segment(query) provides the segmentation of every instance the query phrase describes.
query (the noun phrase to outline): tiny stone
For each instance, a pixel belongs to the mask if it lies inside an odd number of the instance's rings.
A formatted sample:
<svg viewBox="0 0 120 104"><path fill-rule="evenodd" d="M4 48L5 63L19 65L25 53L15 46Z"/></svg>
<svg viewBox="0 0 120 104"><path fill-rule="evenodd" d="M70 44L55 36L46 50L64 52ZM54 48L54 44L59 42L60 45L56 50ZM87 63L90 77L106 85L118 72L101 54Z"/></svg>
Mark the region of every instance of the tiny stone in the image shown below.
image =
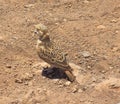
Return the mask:
<svg viewBox="0 0 120 104"><path fill-rule="evenodd" d="M87 66L88 69L91 69L91 66Z"/></svg>
<svg viewBox="0 0 120 104"><path fill-rule="evenodd" d="M107 71L103 70L100 72L104 73Z"/></svg>
<svg viewBox="0 0 120 104"><path fill-rule="evenodd" d="M82 1L87 4L90 2L87 0Z"/></svg>
<svg viewBox="0 0 120 104"><path fill-rule="evenodd" d="M29 8L34 6L34 4L27 4L29 5L24 5L25 8Z"/></svg>
<svg viewBox="0 0 120 104"><path fill-rule="evenodd" d="M47 77L43 76L41 77L44 79Z"/></svg>
<svg viewBox="0 0 120 104"><path fill-rule="evenodd" d="M58 21L57 23L54 24L59 25Z"/></svg>
<svg viewBox="0 0 120 104"><path fill-rule="evenodd" d="M58 18L54 18L55 21L58 21Z"/></svg>
<svg viewBox="0 0 120 104"><path fill-rule="evenodd" d="M104 29L107 28L103 25L98 25L97 28L100 29Z"/></svg>
<svg viewBox="0 0 120 104"><path fill-rule="evenodd" d="M110 66L109 69L113 69L114 68Z"/></svg>
<svg viewBox="0 0 120 104"><path fill-rule="evenodd" d="M79 94L80 93L84 91L81 89L78 90Z"/></svg>
<svg viewBox="0 0 120 104"><path fill-rule="evenodd" d="M84 91L88 90L87 89L87 86L85 86L81 89Z"/></svg>
<svg viewBox="0 0 120 104"><path fill-rule="evenodd" d="M119 33L118 29L117 31L116 29L115 33Z"/></svg>
<svg viewBox="0 0 120 104"><path fill-rule="evenodd" d="M73 93L76 93L78 90L79 89L74 87L72 90Z"/></svg>
<svg viewBox="0 0 120 104"><path fill-rule="evenodd" d="M69 81L68 81L64 84L68 86L72 83Z"/></svg>
<svg viewBox="0 0 120 104"><path fill-rule="evenodd" d="M65 86L64 85L60 85L57 87L61 88Z"/></svg>
<svg viewBox="0 0 120 104"><path fill-rule="evenodd" d="M118 51L118 47L113 47L112 51L114 51L112 52Z"/></svg>
<svg viewBox="0 0 120 104"><path fill-rule="evenodd" d="M0 36L0 40L3 40L3 38L4 37Z"/></svg>
<svg viewBox="0 0 120 104"><path fill-rule="evenodd" d="M15 83L23 83L23 81L19 79L15 79Z"/></svg>
<svg viewBox="0 0 120 104"><path fill-rule="evenodd" d="M96 82L96 78L93 77L92 80L92 82Z"/></svg>
<svg viewBox="0 0 120 104"><path fill-rule="evenodd" d="M66 20L68 19L63 19L64 22L68 21Z"/></svg>
<svg viewBox="0 0 120 104"><path fill-rule="evenodd" d="M7 68L11 68L13 66L9 65L6 65Z"/></svg>
<svg viewBox="0 0 120 104"><path fill-rule="evenodd" d="M24 85L28 85L28 82L24 82Z"/></svg>
<svg viewBox="0 0 120 104"><path fill-rule="evenodd" d="M117 21L118 20L114 19L110 21L113 23L116 23Z"/></svg>
<svg viewBox="0 0 120 104"><path fill-rule="evenodd" d="M86 58L90 57L91 55L88 51L84 51L80 53Z"/></svg>

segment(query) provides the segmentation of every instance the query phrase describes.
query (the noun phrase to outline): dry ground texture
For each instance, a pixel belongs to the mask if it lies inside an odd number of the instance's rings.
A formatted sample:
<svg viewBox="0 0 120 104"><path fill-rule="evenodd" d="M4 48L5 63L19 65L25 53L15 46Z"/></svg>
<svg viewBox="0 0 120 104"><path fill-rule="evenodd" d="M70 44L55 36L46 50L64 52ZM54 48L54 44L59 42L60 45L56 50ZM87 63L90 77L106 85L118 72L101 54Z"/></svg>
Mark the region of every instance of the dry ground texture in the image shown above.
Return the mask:
<svg viewBox="0 0 120 104"><path fill-rule="evenodd" d="M0 104L120 104L120 0L0 0ZM78 83L71 83L64 79L50 79L45 77L41 75L42 69L43 64L41 59L39 59L35 50L36 41L38 37L35 35L33 35L34 25L39 23L45 24L49 29L51 38L55 40L60 42L62 47L63 51L68 52L69 57L69 62L75 63L81 67L77 76Z"/></svg>

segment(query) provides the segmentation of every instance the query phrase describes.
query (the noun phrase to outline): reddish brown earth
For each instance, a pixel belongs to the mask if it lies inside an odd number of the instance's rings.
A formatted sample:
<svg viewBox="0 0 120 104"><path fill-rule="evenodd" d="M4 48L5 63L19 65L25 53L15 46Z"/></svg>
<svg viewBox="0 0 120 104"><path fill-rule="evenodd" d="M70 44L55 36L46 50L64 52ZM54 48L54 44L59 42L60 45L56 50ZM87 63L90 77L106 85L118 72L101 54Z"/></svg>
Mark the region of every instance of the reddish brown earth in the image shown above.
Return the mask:
<svg viewBox="0 0 120 104"><path fill-rule="evenodd" d="M0 0L0 104L119 104L120 102L120 0ZM50 79L45 77L41 75L42 69L41 65L42 60L40 60L36 53L35 47L37 38L39 38L33 34L34 28L34 24L42 23L46 25L50 32L51 38L55 40L60 42L62 47L63 51L68 52L69 57L69 61L78 65L82 68L78 76L77 75L78 84L74 83L70 83L64 79Z"/></svg>

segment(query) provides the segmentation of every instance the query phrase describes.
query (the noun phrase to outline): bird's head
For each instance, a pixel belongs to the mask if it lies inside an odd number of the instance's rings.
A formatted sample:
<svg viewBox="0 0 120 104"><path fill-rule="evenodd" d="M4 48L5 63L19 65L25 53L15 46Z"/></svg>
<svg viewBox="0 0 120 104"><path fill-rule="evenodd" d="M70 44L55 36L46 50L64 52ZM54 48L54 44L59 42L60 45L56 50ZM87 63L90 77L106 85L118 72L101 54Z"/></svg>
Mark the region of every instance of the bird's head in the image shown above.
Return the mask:
<svg viewBox="0 0 120 104"><path fill-rule="evenodd" d="M34 33L38 35L40 40L42 41L45 40L49 39L49 35L48 30L46 26L40 23L40 24L35 25L35 29Z"/></svg>

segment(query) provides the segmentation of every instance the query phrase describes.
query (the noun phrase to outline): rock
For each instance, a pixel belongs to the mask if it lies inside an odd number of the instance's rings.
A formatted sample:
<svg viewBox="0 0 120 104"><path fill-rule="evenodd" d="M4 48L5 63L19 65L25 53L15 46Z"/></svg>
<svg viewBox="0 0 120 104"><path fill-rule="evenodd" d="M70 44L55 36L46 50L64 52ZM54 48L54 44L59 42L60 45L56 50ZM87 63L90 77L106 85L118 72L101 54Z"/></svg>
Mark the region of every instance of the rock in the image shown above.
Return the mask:
<svg viewBox="0 0 120 104"><path fill-rule="evenodd" d="M37 91L40 95L43 91L47 91L41 88L37 88Z"/></svg>
<svg viewBox="0 0 120 104"><path fill-rule="evenodd" d="M64 22L67 22L67 19L63 19Z"/></svg>
<svg viewBox="0 0 120 104"><path fill-rule="evenodd" d="M67 86L68 86L72 83L69 81L68 81L64 84Z"/></svg>
<svg viewBox="0 0 120 104"><path fill-rule="evenodd" d="M8 68L12 68L12 66L8 64L5 66Z"/></svg>
<svg viewBox="0 0 120 104"><path fill-rule="evenodd" d="M22 83L24 82L20 79L15 79L15 83Z"/></svg>
<svg viewBox="0 0 120 104"><path fill-rule="evenodd" d="M81 93L84 91L81 89L79 89L78 92Z"/></svg>
<svg viewBox="0 0 120 104"><path fill-rule="evenodd" d="M109 69L113 69L115 67L110 66Z"/></svg>
<svg viewBox="0 0 120 104"><path fill-rule="evenodd" d="M74 93L78 92L78 86L73 86L72 91L72 93Z"/></svg>
<svg viewBox="0 0 120 104"><path fill-rule="evenodd" d="M88 4L90 2L87 0L82 1L86 4Z"/></svg>
<svg viewBox="0 0 120 104"><path fill-rule="evenodd" d="M95 77L92 77L92 82L96 82L97 81Z"/></svg>
<svg viewBox="0 0 120 104"><path fill-rule="evenodd" d="M91 66L87 66L88 69L91 69Z"/></svg>
<svg viewBox="0 0 120 104"><path fill-rule="evenodd" d="M97 29L104 29L107 28L103 25L99 25L98 24Z"/></svg>
<svg viewBox="0 0 120 104"><path fill-rule="evenodd" d="M120 32L117 30L114 32L117 34Z"/></svg>
<svg viewBox="0 0 120 104"><path fill-rule="evenodd" d="M83 58L87 58L91 56L91 55L88 51L84 51L80 53L85 57Z"/></svg>
<svg viewBox="0 0 120 104"><path fill-rule="evenodd" d="M114 19L110 21L113 23L116 23L117 21L118 20Z"/></svg>
<svg viewBox="0 0 120 104"><path fill-rule="evenodd" d="M34 4L27 4L29 5L24 5L25 8L29 8L34 7Z"/></svg>
<svg viewBox="0 0 120 104"><path fill-rule="evenodd" d="M0 40L3 40L3 38L4 37L0 36Z"/></svg>
<svg viewBox="0 0 120 104"><path fill-rule="evenodd" d="M119 47L113 47L112 50L114 52L118 51L119 49Z"/></svg>

